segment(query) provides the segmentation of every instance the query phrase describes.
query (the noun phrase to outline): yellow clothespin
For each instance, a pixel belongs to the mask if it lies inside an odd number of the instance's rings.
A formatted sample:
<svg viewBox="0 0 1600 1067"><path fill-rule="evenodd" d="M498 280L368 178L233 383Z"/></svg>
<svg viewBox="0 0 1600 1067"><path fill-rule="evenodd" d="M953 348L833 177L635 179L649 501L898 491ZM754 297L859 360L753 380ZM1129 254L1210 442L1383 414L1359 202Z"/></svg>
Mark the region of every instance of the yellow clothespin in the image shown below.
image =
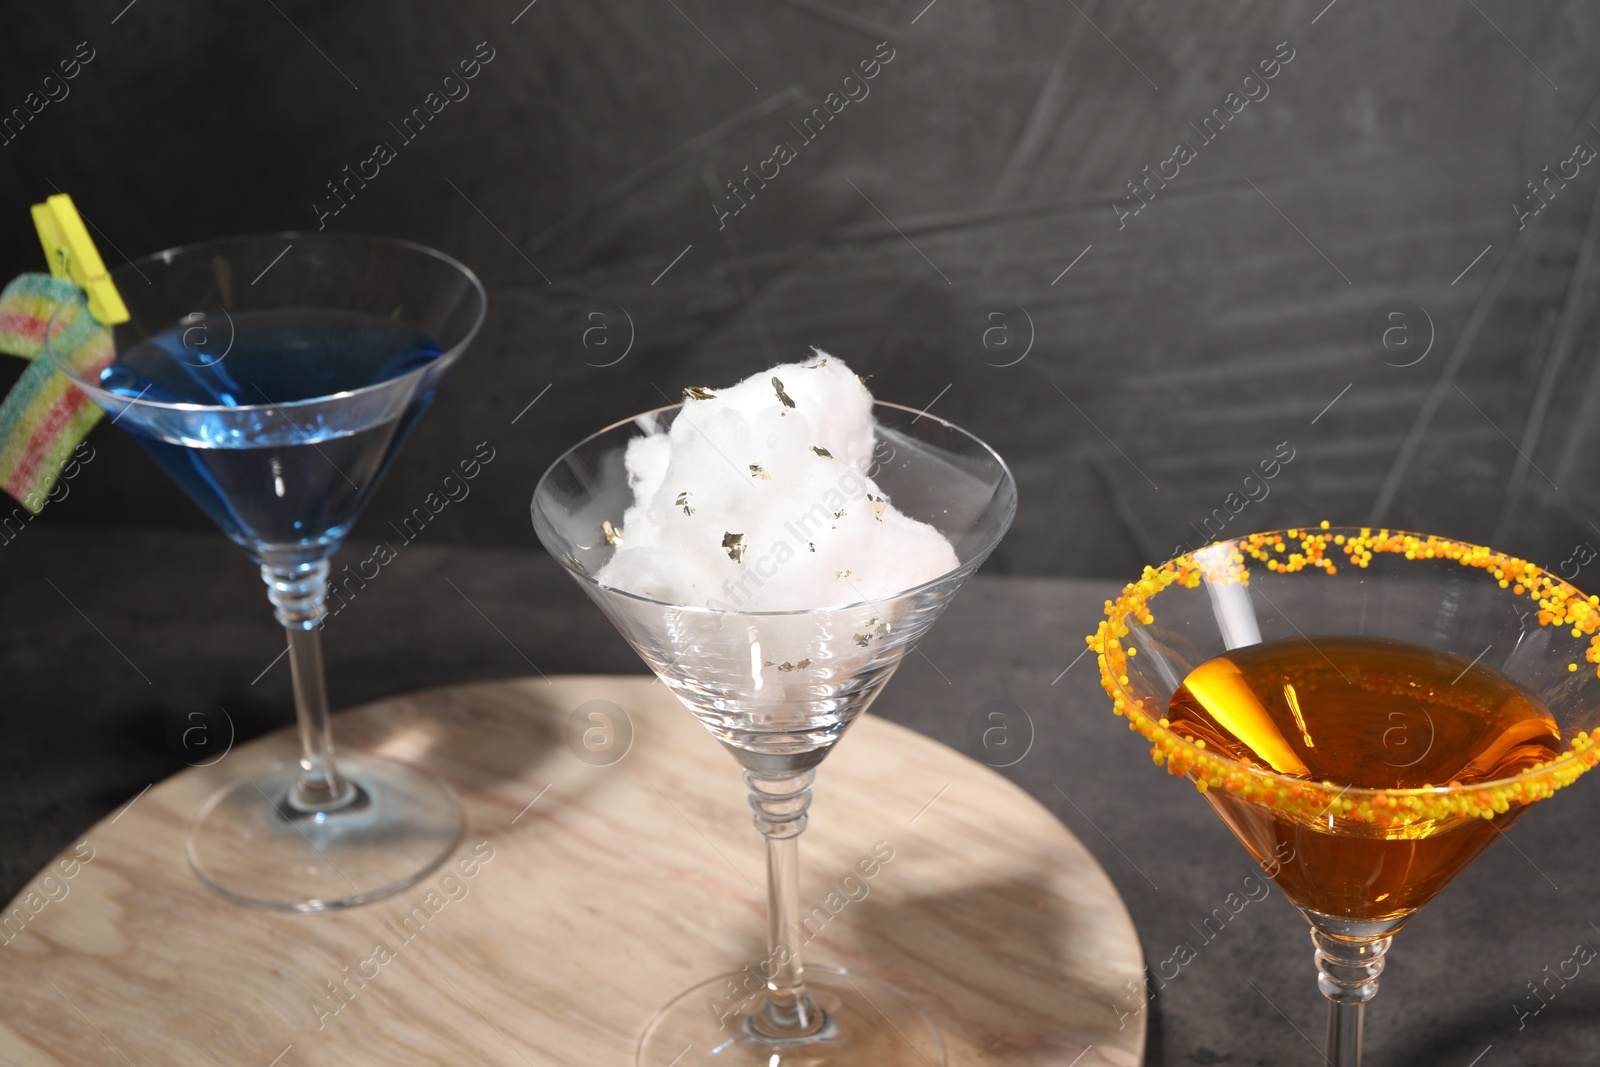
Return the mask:
<svg viewBox="0 0 1600 1067"><path fill-rule="evenodd" d="M102 324L111 325L129 321L129 314L71 198L66 193L49 196L44 203L32 205L31 211L51 272L54 276L69 279L85 290L88 295L88 307L94 318Z"/></svg>

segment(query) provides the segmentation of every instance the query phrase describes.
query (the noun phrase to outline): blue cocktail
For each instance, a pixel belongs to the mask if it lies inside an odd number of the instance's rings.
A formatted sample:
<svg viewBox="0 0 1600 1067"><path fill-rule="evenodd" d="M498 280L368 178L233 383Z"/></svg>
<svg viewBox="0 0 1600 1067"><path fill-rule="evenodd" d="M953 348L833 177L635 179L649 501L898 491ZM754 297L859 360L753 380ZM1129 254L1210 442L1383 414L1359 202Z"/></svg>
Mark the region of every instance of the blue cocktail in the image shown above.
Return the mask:
<svg viewBox="0 0 1600 1067"><path fill-rule="evenodd" d="M296 910L322 910L375 900L410 884L440 863L459 840L463 815L447 785L411 767L361 753L334 761L319 644L331 555L337 550L443 378L482 323L486 300L482 285L466 267L432 250L402 242L318 233L231 238L162 253L112 272L133 317L124 325L101 327L81 304L62 307L47 330L51 356L257 564L278 618L286 628L302 746L301 758L218 792L198 814L188 839L189 860L199 876L224 895L244 902ZM109 331L111 345L81 344L85 332Z"/></svg>
<svg viewBox="0 0 1600 1067"><path fill-rule="evenodd" d="M296 307L226 313L220 308L192 315L121 352L99 376L102 387L122 398L217 408L216 417L196 419L199 441L170 437L159 425L147 425L136 410L118 422L232 539L251 552L328 554L346 534L416 419L431 398L432 390L414 392L400 412L334 409L317 413L312 423L295 419L297 405L387 382L436 365L443 356L435 342L418 329L385 317L328 308ZM266 406L259 425L239 425L238 408ZM210 356L219 333L232 342L223 359Z"/></svg>

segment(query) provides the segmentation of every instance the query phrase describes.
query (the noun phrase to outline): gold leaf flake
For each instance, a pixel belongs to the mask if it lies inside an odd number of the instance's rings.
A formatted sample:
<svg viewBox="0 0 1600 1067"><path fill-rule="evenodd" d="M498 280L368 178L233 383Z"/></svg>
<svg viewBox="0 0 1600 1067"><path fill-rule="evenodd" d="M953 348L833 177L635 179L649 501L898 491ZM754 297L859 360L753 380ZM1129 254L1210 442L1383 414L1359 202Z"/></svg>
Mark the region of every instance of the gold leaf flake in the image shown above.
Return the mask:
<svg viewBox="0 0 1600 1067"><path fill-rule="evenodd" d="M707 400L716 398L716 394L708 387L687 387L683 389L683 395L685 400Z"/></svg>
<svg viewBox="0 0 1600 1067"><path fill-rule="evenodd" d="M834 458L830 451L820 446L810 446L810 450L820 457L830 459Z"/></svg>
<svg viewBox="0 0 1600 1067"><path fill-rule="evenodd" d="M623 543L623 530L615 526L608 521L604 521L602 527L605 538L608 544L613 545L617 545Z"/></svg>
<svg viewBox="0 0 1600 1067"><path fill-rule="evenodd" d="M887 507L887 502L885 498L868 494L867 499L872 502L876 519L881 522L883 519L883 515Z"/></svg>
<svg viewBox="0 0 1600 1067"><path fill-rule="evenodd" d="M870 378L874 377L874 375L870 374L864 376L858 374L857 377L859 382L865 387Z"/></svg>
<svg viewBox="0 0 1600 1067"><path fill-rule="evenodd" d="M841 509L833 513L833 518L837 520L842 518L846 515L845 510Z"/></svg>
<svg viewBox="0 0 1600 1067"><path fill-rule="evenodd" d="M774 376L771 381L778 399L784 407L794 409L796 405L792 398L785 392L783 384L780 379Z"/></svg>
<svg viewBox="0 0 1600 1067"><path fill-rule="evenodd" d="M586 571L585 565L577 558L570 553L565 556L566 561L573 567L581 571Z"/></svg>
<svg viewBox="0 0 1600 1067"><path fill-rule="evenodd" d="M770 474L759 464L749 464L749 469L752 477L761 480L771 480Z"/></svg>
<svg viewBox="0 0 1600 1067"><path fill-rule="evenodd" d="M811 346L811 350L818 356L817 362L807 366L807 369L819 369L828 365L828 358L822 354L821 350L815 346Z"/></svg>
<svg viewBox="0 0 1600 1067"><path fill-rule="evenodd" d="M813 542L808 542L808 547L813 554L816 551Z"/></svg>
<svg viewBox="0 0 1600 1067"><path fill-rule="evenodd" d="M836 572L836 579L843 579L849 577L852 573L850 569L847 569Z"/></svg>
<svg viewBox="0 0 1600 1067"><path fill-rule="evenodd" d="M725 533L722 540L722 546L734 563L741 563L746 550L745 539L743 533Z"/></svg>
<svg viewBox="0 0 1600 1067"><path fill-rule="evenodd" d="M810 666L810 659L803 659L795 663L785 662L777 665L777 669L782 672L789 672L806 669Z"/></svg>
<svg viewBox="0 0 1600 1067"><path fill-rule="evenodd" d="M692 516L695 510L689 505L688 500L690 495L688 491L681 491L676 498L676 506L681 508L686 516Z"/></svg>
<svg viewBox="0 0 1600 1067"><path fill-rule="evenodd" d="M867 621L864 631L853 635L856 644L861 647L866 647L873 637L882 637L891 632L891 625L876 618L872 618Z"/></svg>

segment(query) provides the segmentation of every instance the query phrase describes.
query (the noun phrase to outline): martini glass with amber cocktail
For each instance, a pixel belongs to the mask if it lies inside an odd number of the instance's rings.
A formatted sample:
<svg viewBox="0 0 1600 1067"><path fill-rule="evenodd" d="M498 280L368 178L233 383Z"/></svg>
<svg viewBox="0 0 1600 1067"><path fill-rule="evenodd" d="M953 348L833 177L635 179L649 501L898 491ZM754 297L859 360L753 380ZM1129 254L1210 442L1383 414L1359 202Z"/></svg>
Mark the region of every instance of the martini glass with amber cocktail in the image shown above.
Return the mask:
<svg viewBox="0 0 1600 1067"><path fill-rule="evenodd" d="M1090 641L1117 713L1153 744L1152 757L1172 774L1187 776L1311 924L1320 991L1330 1000L1327 1060L1334 1067L1359 1066L1363 1005L1375 995L1393 934L1529 808L1600 762L1594 735L1600 724L1600 602L1530 563L1459 541L1387 530L1327 527L1292 529L1219 542L1147 570L1108 605L1106 618Z"/></svg>

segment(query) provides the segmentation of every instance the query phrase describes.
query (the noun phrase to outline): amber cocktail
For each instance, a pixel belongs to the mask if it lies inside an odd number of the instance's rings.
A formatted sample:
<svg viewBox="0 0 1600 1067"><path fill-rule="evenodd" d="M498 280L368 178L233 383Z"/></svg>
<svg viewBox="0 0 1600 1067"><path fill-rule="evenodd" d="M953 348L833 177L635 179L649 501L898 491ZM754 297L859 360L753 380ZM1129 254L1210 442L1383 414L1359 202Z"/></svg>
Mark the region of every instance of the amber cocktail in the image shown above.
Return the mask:
<svg viewBox="0 0 1600 1067"><path fill-rule="evenodd" d="M1449 539L1384 530L1328 528L1292 529L1224 541L1149 569L1107 606L1107 616L1090 640L1117 712L1153 744L1152 757L1174 775L1186 775L1311 923L1321 990L1331 1002L1327 1060L1338 1067L1360 1064L1362 1007L1375 993L1392 935L1525 811L1600 762L1592 734L1600 724L1600 602L1526 561Z"/></svg>

